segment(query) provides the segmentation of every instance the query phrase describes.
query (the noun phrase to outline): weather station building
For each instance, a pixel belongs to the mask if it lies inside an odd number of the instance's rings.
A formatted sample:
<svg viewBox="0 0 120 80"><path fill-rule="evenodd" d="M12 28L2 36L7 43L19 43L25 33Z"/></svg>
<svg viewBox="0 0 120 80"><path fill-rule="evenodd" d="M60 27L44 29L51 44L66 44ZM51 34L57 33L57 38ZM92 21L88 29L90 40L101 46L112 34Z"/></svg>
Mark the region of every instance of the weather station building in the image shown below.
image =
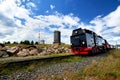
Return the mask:
<svg viewBox="0 0 120 80"><path fill-rule="evenodd" d="M52 43L56 44L54 43L61 44L61 32L56 30L55 32L54 30L54 42Z"/></svg>

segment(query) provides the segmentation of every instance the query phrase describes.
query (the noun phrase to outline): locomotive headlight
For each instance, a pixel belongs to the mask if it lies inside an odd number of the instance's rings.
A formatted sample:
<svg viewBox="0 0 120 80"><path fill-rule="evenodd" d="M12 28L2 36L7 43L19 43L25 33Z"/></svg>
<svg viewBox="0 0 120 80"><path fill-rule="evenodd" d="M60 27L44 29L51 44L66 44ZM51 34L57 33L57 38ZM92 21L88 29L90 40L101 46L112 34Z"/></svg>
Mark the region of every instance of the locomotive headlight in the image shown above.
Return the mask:
<svg viewBox="0 0 120 80"><path fill-rule="evenodd" d="M82 43L83 44L85 44L84 40Z"/></svg>

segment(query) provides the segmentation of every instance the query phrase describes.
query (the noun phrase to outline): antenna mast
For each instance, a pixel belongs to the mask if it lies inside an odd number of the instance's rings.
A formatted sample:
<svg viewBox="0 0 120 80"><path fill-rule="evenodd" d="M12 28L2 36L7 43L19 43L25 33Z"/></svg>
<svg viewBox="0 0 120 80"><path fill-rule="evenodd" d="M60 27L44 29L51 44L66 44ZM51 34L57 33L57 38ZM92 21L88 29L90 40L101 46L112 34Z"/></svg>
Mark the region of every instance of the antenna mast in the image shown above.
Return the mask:
<svg viewBox="0 0 120 80"><path fill-rule="evenodd" d="M40 32L39 30L38 39L38 44L40 44Z"/></svg>

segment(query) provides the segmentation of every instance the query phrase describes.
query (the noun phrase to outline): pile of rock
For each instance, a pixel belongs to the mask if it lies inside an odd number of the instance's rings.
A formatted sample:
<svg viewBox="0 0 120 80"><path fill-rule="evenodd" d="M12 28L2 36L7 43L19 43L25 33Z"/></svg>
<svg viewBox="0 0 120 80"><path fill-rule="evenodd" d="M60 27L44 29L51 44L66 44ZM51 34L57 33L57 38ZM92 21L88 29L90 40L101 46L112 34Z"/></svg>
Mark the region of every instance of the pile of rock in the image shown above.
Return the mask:
<svg viewBox="0 0 120 80"><path fill-rule="evenodd" d="M40 48L35 47L37 46L30 46L25 48L24 48L17 53L17 56L22 57L28 56L32 56L39 55L42 51L42 49Z"/></svg>
<svg viewBox="0 0 120 80"><path fill-rule="evenodd" d="M65 47L59 47L58 45L54 44L53 45L43 48L43 51L40 53L46 55L50 55L54 53L54 54L65 53L70 53L70 49L69 49Z"/></svg>
<svg viewBox="0 0 120 80"><path fill-rule="evenodd" d="M28 56L43 55L48 55L62 53L70 53L70 49L65 47L60 47L57 45L53 45L45 47L36 46L38 47L34 46L30 46L26 47L20 46L8 47L10 46L4 46L0 45L0 57L6 57L13 56L24 57Z"/></svg>

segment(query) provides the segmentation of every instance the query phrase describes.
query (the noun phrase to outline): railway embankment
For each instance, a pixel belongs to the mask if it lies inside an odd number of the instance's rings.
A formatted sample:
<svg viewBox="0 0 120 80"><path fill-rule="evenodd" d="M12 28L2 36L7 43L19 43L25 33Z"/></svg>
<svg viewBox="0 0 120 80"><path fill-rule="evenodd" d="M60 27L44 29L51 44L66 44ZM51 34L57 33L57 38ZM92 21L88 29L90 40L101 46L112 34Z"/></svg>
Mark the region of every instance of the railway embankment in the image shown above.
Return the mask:
<svg viewBox="0 0 120 80"><path fill-rule="evenodd" d="M28 63L11 64L9 66L4 68L1 73L0 79L3 80L62 80L60 79L65 80L76 80L78 78L74 77L74 76L78 75L80 72L92 63L97 62L99 62L100 59L104 57L107 57L107 54L97 54L99 55L91 56L72 56L64 58L58 58L45 60L39 61L32 61ZM75 78L76 78L76 79L72 79Z"/></svg>

